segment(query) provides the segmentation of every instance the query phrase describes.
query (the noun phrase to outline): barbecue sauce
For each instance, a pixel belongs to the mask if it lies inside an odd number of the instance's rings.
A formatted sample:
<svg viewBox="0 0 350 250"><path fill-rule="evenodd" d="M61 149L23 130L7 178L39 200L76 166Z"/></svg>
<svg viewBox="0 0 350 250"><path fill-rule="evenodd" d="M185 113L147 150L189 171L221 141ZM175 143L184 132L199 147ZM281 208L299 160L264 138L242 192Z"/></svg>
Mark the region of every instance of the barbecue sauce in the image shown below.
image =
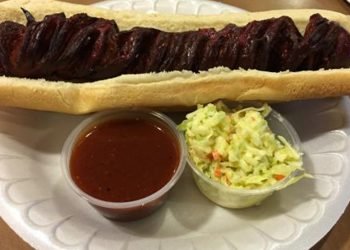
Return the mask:
<svg viewBox="0 0 350 250"><path fill-rule="evenodd" d="M101 200L112 202L125 202L137 200L146 197L162 188L173 176L179 163L179 147L175 138L169 130L164 124L150 119L136 118L127 118L106 121L93 127L80 137L73 150L70 162L70 169L73 180L79 188L91 196Z"/></svg>

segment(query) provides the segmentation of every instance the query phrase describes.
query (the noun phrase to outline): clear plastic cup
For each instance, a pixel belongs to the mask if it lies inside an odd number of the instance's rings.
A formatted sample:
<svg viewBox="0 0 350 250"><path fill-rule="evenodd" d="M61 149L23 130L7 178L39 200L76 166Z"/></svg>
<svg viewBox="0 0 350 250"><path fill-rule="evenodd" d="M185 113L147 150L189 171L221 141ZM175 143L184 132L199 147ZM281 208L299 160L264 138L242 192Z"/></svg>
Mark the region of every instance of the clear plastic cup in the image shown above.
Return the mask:
<svg viewBox="0 0 350 250"><path fill-rule="evenodd" d="M80 197L84 199L99 211L104 216L108 218L122 221L126 221L140 219L152 213L165 202L169 191L175 184L178 180L183 172L186 162L186 144L182 134L177 131L175 123L169 118L163 114L154 111L146 110L120 110L97 113L82 121L70 134L66 140L62 150L61 163L64 176L69 185ZM112 119L124 119L127 118L132 118L147 119L162 124L172 136L176 142L179 154L178 165L171 179L160 189L154 193L146 197L136 200L125 202L111 202L95 198L82 190L79 187L72 178L70 168L70 160L73 148L79 139L83 136L94 126Z"/></svg>
<svg viewBox="0 0 350 250"><path fill-rule="evenodd" d="M278 190L282 189L292 182L294 177L295 178L305 173L299 170L296 171L281 181L272 186L259 189L244 189L228 187L208 177L196 167L192 160L188 156L188 163L191 168L195 182L201 192L209 199L220 206L228 208L245 208L260 204L265 199ZM283 136L298 152L300 152L301 144L300 139L297 133L290 123L280 114L276 111L272 110L266 119L271 129L275 134Z"/></svg>

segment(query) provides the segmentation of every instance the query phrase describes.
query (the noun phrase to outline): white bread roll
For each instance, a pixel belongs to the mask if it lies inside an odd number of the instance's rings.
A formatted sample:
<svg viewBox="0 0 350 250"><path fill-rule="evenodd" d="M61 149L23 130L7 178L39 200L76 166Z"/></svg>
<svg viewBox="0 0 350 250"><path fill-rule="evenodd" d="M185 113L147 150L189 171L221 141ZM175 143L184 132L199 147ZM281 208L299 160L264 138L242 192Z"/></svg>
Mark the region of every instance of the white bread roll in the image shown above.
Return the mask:
<svg viewBox="0 0 350 250"><path fill-rule="evenodd" d="M82 114L106 109L137 106L153 108L165 108L174 109L193 106L200 103L206 103L221 99L240 101L249 101L256 100L272 102L339 96L350 94L350 69L343 69L276 73L253 70L230 70L226 68L220 67L196 74L188 71L175 71L171 72L128 75L82 84L59 81L47 81L43 79L30 79L0 76L0 105L75 114ZM115 19L120 29L128 29L136 26L153 27L168 31L177 31L192 30L205 27L222 28L229 23L234 23L241 26L251 21L286 15L292 18L302 33L311 15L318 12L324 17L337 22L349 31L350 27L350 20L348 16L335 12L320 10L283 10L249 13L226 14L209 16L188 16L138 13L125 11L121 12L99 9L89 6L46 0L12 0L0 3L0 22L10 20L22 23L26 22L20 7L27 9L38 21L48 14L63 12L68 16L78 13L86 13L91 16Z"/></svg>

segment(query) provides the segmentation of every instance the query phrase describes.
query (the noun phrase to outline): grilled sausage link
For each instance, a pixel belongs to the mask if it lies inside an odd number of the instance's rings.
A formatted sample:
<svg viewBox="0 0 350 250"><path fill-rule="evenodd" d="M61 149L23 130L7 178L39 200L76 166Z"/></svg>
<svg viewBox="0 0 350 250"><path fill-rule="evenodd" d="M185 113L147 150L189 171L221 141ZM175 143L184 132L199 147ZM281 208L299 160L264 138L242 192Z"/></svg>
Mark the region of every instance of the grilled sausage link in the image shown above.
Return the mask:
<svg viewBox="0 0 350 250"><path fill-rule="evenodd" d="M0 24L0 75L33 78L42 78L50 80L62 80L76 82L87 82L115 77L124 74L129 74L181 70L189 70L193 72L204 71L217 66L223 66L233 69L254 69L271 72L312 70L350 67L350 36L348 32L336 23L329 21L318 14L311 16L304 35L300 34L292 19L286 16L258 21L254 21L243 27L230 24L218 31L210 28L184 32L164 32L156 29L136 27L126 31L120 31L115 21L91 17L85 14L77 14L69 18L61 13L46 16L42 21L36 21L28 11L23 10L28 22L24 25L8 21Z"/></svg>

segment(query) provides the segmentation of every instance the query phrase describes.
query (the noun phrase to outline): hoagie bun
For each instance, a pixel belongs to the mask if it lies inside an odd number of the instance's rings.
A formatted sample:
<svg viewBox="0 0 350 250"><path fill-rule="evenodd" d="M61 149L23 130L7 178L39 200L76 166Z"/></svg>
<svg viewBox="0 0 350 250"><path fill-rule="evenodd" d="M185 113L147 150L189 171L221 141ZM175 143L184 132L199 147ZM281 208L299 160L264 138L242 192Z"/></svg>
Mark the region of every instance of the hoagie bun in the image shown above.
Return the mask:
<svg viewBox="0 0 350 250"><path fill-rule="evenodd" d="M240 101L247 101L258 100L272 102L339 96L350 94L350 69L338 69L292 72L287 71L279 72L268 72L256 70L230 69L222 67L218 67L197 73L189 71L178 71L154 73L121 75L117 77L81 84L61 81L49 81L42 79L34 79L0 76L0 105L77 114L87 113L111 108L134 107L157 107L173 109L194 106L200 103L206 103L221 99ZM255 20L261 20L284 15L291 17L302 34L311 15L317 13L330 20L337 22L348 31L350 30L350 21L348 16L330 11L314 10L284 10L250 13L225 14L214 16L186 16L136 13L125 11L121 12L99 9L88 6L72 4L54 1L22 1L8 1L0 3L0 22L8 20L22 23L26 23L25 17L20 8L27 9L38 21L48 14L63 12L68 16L80 13L86 13L91 16L99 17L116 20L119 29L124 30L137 26L150 27L172 32L194 30L201 28L209 28L221 29L230 22L241 26Z"/></svg>

